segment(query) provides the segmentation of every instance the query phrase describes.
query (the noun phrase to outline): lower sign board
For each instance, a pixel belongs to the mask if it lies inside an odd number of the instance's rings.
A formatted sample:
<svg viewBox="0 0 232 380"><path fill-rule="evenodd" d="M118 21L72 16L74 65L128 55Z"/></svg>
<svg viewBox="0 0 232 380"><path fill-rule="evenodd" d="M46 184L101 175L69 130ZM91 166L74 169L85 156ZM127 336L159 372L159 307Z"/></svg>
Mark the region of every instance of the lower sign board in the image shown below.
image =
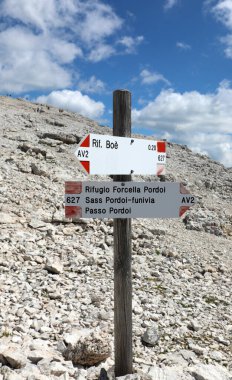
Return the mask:
<svg viewBox="0 0 232 380"><path fill-rule="evenodd" d="M65 216L68 218L176 218L184 214L190 207L194 205L196 201L194 196L189 194L188 190L180 183L172 182L102 182L96 181L74 182L70 181L65 183Z"/></svg>

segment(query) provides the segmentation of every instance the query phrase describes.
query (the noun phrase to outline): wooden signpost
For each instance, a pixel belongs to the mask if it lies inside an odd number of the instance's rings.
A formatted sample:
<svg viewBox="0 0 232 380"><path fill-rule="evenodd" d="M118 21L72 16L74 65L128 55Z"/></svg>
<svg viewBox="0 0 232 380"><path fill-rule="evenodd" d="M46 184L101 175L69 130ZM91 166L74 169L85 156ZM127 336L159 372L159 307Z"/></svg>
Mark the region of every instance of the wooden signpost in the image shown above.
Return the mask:
<svg viewBox="0 0 232 380"><path fill-rule="evenodd" d="M116 90L113 94L113 136L104 136L92 134L87 135L80 143L75 153L86 173L91 174L108 174L113 175L113 182L96 182L90 181L86 182L70 181L65 183L65 215L69 218L84 217L113 218L114 222L114 332L115 374L116 378L133 373L132 362L132 285L131 254L131 217L179 217L195 203L195 197L189 194L188 190L180 183L154 182L132 182L131 173L160 175L165 173L166 145L163 141L131 139L131 93L126 90Z"/></svg>
<svg viewBox="0 0 232 380"><path fill-rule="evenodd" d="M131 218L126 219L114 219L114 338L115 360L115 376L122 376L128 374L132 374L133 370L132 365L132 295L131 242ZM124 90L125 91L116 90L113 94L113 135L123 137L131 137L131 92ZM114 181L124 182L131 181L131 175L114 175Z"/></svg>

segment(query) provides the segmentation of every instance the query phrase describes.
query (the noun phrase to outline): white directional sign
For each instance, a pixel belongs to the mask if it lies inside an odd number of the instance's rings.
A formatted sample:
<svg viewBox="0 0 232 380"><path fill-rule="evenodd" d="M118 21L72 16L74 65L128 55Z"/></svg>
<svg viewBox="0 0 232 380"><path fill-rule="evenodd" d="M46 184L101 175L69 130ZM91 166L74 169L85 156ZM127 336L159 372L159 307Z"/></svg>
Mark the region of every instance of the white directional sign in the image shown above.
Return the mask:
<svg viewBox="0 0 232 380"><path fill-rule="evenodd" d="M84 182L65 182L65 214L67 218L160 218L176 218L180 216L192 206L196 203L195 196L189 194L188 190L180 183L166 182L106 182L86 181Z"/></svg>
<svg viewBox="0 0 232 380"><path fill-rule="evenodd" d="M143 174L152 174L156 175L165 174L166 152L166 143L162 141L147 140L94 134L89 134L83 138L75 152L75 154L87 174L103 174L114 175Z"/></svg>

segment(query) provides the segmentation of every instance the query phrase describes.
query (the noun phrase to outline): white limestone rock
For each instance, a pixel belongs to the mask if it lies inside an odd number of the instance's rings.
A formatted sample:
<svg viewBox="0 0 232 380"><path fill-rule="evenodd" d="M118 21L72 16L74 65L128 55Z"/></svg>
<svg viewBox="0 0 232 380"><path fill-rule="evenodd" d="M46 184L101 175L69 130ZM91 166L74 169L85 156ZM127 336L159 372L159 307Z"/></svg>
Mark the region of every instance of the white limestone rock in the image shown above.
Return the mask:
<svg viewBox="0 0 232 380"><path fill-rule="evenodd" d="M23 368L26 364L26 358L20 351L13 347L9 347L1 353L1 357L3 358L3 364L8 365L12 368L15 369Z"/></svg>
<svg viewBox="0 0 232 380"><path fill-rule="evenodd" d="M48 258L45 265L45 268L49 273L54 274L59 274L63 272L63 265L61 261L57 258Z"/></svg>
<svg viewBox="0 0 232 380"><path fill-rule="evenodd" d="M232 372L229 372L226 368L219 365L209 365L199 364L192 367L189 367L188 372L193 376L195 380L231 380L232 378Z"/></svg>
<svg viewBox="0 0 232 380"><path fill-rule="evenodd" d="M74 365L81 365L92 366L97 364L109 357L111 353L109 336L105 333L95 330L90 330L88 333L85 329L82 336L81 331L78 337L75 337L75 344L73 341L67 345L67 349L64 353L65 358L72 361Z"/></svg>

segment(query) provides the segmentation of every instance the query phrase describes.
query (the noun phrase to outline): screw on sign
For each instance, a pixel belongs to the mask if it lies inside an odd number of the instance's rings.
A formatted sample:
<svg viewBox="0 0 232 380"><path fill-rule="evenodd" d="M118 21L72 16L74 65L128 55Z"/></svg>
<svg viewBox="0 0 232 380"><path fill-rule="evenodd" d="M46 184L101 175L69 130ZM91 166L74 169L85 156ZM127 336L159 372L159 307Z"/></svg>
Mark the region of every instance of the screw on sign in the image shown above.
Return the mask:
<svg viewBox="0 0 232 380"><path fill-rule="evenodd" d="M113 175L146 174L161 175L165 174L166 152L166 143L163 141L158 141L132 138L128 137L112 136L105 135L89 134L83 138L75 152L75 154L83 168L87 174L104 174Z"/></svg>

